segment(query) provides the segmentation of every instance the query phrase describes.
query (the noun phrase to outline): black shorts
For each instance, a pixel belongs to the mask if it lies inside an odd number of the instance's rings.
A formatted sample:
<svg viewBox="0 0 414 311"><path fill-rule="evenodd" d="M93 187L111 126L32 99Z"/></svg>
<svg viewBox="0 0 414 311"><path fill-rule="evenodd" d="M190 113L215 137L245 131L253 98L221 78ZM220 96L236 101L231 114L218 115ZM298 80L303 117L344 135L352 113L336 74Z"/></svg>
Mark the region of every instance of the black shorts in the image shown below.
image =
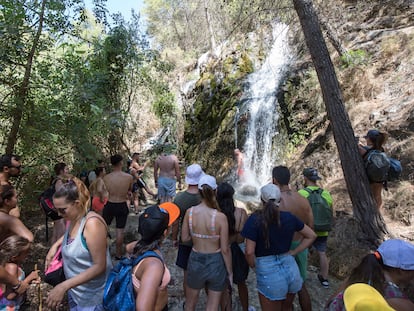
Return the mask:
<svg viewBox="0 0 414 311"><path fill-rule="evenodd" d="M125 228L129 211L128 207L126 202L122 202L118 203L110 202L108 201L103 210L103 217L105 221L108 226L112 223L113 218L115 217L116 223L116 228L121 229Z"/></svg>
<svg viewBox="0 0 414 311"><path fill-rule="evenodd" d="M185 270L187 270L187 267L189 258L192 248L191 246L179 244L178 249L177 257L176 261L176 265L181 268Z"/></svg>

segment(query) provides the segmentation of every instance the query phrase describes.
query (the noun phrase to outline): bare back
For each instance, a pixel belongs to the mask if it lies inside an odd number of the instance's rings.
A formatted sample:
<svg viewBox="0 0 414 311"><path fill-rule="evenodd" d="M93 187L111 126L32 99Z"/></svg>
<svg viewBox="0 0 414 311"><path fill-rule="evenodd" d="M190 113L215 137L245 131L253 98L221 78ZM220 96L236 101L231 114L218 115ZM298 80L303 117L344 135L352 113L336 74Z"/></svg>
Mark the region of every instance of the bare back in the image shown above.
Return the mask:
<svg viewBox="0 0 414 311"><path fill-rule="evenodd" d="M313 228L313 216L311 208L308 200L300 195L298 192L290 190L285 190L281 192L281 197L280 210L290 212L302 221L307 225ZM295 233L293 240L295 241L302 238L302 234Z"/></svg>
<svg viewBox="0 0 414 311"><path fill-rule="evenodd" d="M103 179L109 194L108 201L115 203L121 203L127 201L128 192L132 189L133 179L131 175L121 171L115 171L105 175Z"/></svg>
<svg viewBox="0 0 414 311"><path fill-rule="evenodd" d="M193 248L199 252L204 253L213 253L219 251L221 247L221 243L220 239L222 238L221 234L224 220L227 225L227 220L226 216L222 213L214 209L208 207L203 203L198 204L200 205L195 206L188 210L187 209L187 214L192 214L192 218L191 222L193 227L189 230L200 235L208 236L210 238L201 238L194 235L192 237L193 244ZM213 233L212 226L213 213L216 213L216 216L214 220L214 231ZM189 218L183 220L189 225L190 223Z"/></svg>
<svg viewBox="0 0 414 311"><path fill-rule="evenodd" d="M179 177L179 164L178 159L175 155L161 154L156 160L154 166L155 175L158 170L158 177L177 178Z"/></svg>
<svg viewBox="0 0 414 311"><path fill-rule="evenodd" d="M29 241L33 241L33 235L27 227L22 223L20 219L14 216L6 214L7 213L0 212L0 242L4 240L6 238L12 235L18 235L23 237L29 240Z"/></svg>

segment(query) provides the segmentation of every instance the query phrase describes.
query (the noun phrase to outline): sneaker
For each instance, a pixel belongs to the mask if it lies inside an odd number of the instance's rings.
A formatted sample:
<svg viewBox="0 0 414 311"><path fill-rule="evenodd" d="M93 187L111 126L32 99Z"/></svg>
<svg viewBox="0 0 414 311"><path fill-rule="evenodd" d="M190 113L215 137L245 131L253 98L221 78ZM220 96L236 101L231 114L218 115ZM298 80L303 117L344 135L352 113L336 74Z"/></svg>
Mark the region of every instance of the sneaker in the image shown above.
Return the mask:
<svg viewBox="0 0 414 311"><path fill-rule="evenodd" d="M319 273L318 275L318 279L323 287L328 288L329 286L329 282L328 280L323 278Z"/></svg>

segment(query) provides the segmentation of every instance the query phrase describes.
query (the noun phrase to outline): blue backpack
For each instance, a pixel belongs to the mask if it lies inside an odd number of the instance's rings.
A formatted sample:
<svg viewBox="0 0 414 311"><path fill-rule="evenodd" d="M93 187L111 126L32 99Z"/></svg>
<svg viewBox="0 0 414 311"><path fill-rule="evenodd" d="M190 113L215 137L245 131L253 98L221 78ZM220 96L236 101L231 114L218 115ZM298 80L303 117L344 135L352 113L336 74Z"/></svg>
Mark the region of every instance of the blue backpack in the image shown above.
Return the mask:
<svg viewBox="0 0 414 311"><path fill-rule="evenodd" d="M389 157L390 167L388 173L388 179L389 181L398 180L402 172L402 167L400 161L396 159Z"/></svg>
<svg viewBox="0 0 414 311"><path fill-rule="evenodd" d="M104 291L103 304L104 310L109 311L136 311L135 302L135 295L132 282L132 268L138 264L142 260L148 257L155 257L163 261L163 260L155 251L148 251L135 258L123 258L118 263L111 271L106 282Z"/></svg>

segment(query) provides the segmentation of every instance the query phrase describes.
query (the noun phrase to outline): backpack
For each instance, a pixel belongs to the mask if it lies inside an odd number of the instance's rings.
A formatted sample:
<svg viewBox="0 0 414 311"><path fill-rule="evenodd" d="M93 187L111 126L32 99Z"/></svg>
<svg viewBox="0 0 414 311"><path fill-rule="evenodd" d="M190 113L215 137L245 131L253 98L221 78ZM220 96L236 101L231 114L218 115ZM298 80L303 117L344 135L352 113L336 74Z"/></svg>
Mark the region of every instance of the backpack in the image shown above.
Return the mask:
<svg viewBox="0 0 414 311"><path fill-rule="evenodd" d="M387 176L390 168L390 160L384 152L377 150L368 150L365 156L365 166L368 177L371 182L382 182L387 180Z"/></svg>
<svg viewBox="0 0 414 311"><path fill-rule="evenodd" d="M52 219L53 220L57 220L62 218L57 212L53 204L53 196L55 192L55 186L57 179L55 179L49 187L39 195L39 203L44 212L46 216L47 217Z"/></svg>
<svg viewBox="0 0 414 311"><path fill-rule="evenodd" d="M135 311L135 295L132 282L132 268L145 258L150 257L155 257L159 259L163 262L163 260L155 251L148 251L135 258L123 258L118 263L111 271L107 279L104 291L103 302L104 311Z"/></svg>
<svg viewBox="0 0 414 311"><path fill-rule="evenodd" d="M389 159L390 165L388 173L388 179L389 181L398 180L402 172L402 167L400 161L396 159L390 157Z"/></svg>
<svg viewBox="0 0 414 311"><path fill-rule="evenodd" d="M303 189L309 193L309 195L307 198L311 206L313 214L314 220L314 231L330 231L332 228L333 211L331 207L328 203L322 196L323 189L320 188L313 190L309 188L305 188Z"/></svg>

